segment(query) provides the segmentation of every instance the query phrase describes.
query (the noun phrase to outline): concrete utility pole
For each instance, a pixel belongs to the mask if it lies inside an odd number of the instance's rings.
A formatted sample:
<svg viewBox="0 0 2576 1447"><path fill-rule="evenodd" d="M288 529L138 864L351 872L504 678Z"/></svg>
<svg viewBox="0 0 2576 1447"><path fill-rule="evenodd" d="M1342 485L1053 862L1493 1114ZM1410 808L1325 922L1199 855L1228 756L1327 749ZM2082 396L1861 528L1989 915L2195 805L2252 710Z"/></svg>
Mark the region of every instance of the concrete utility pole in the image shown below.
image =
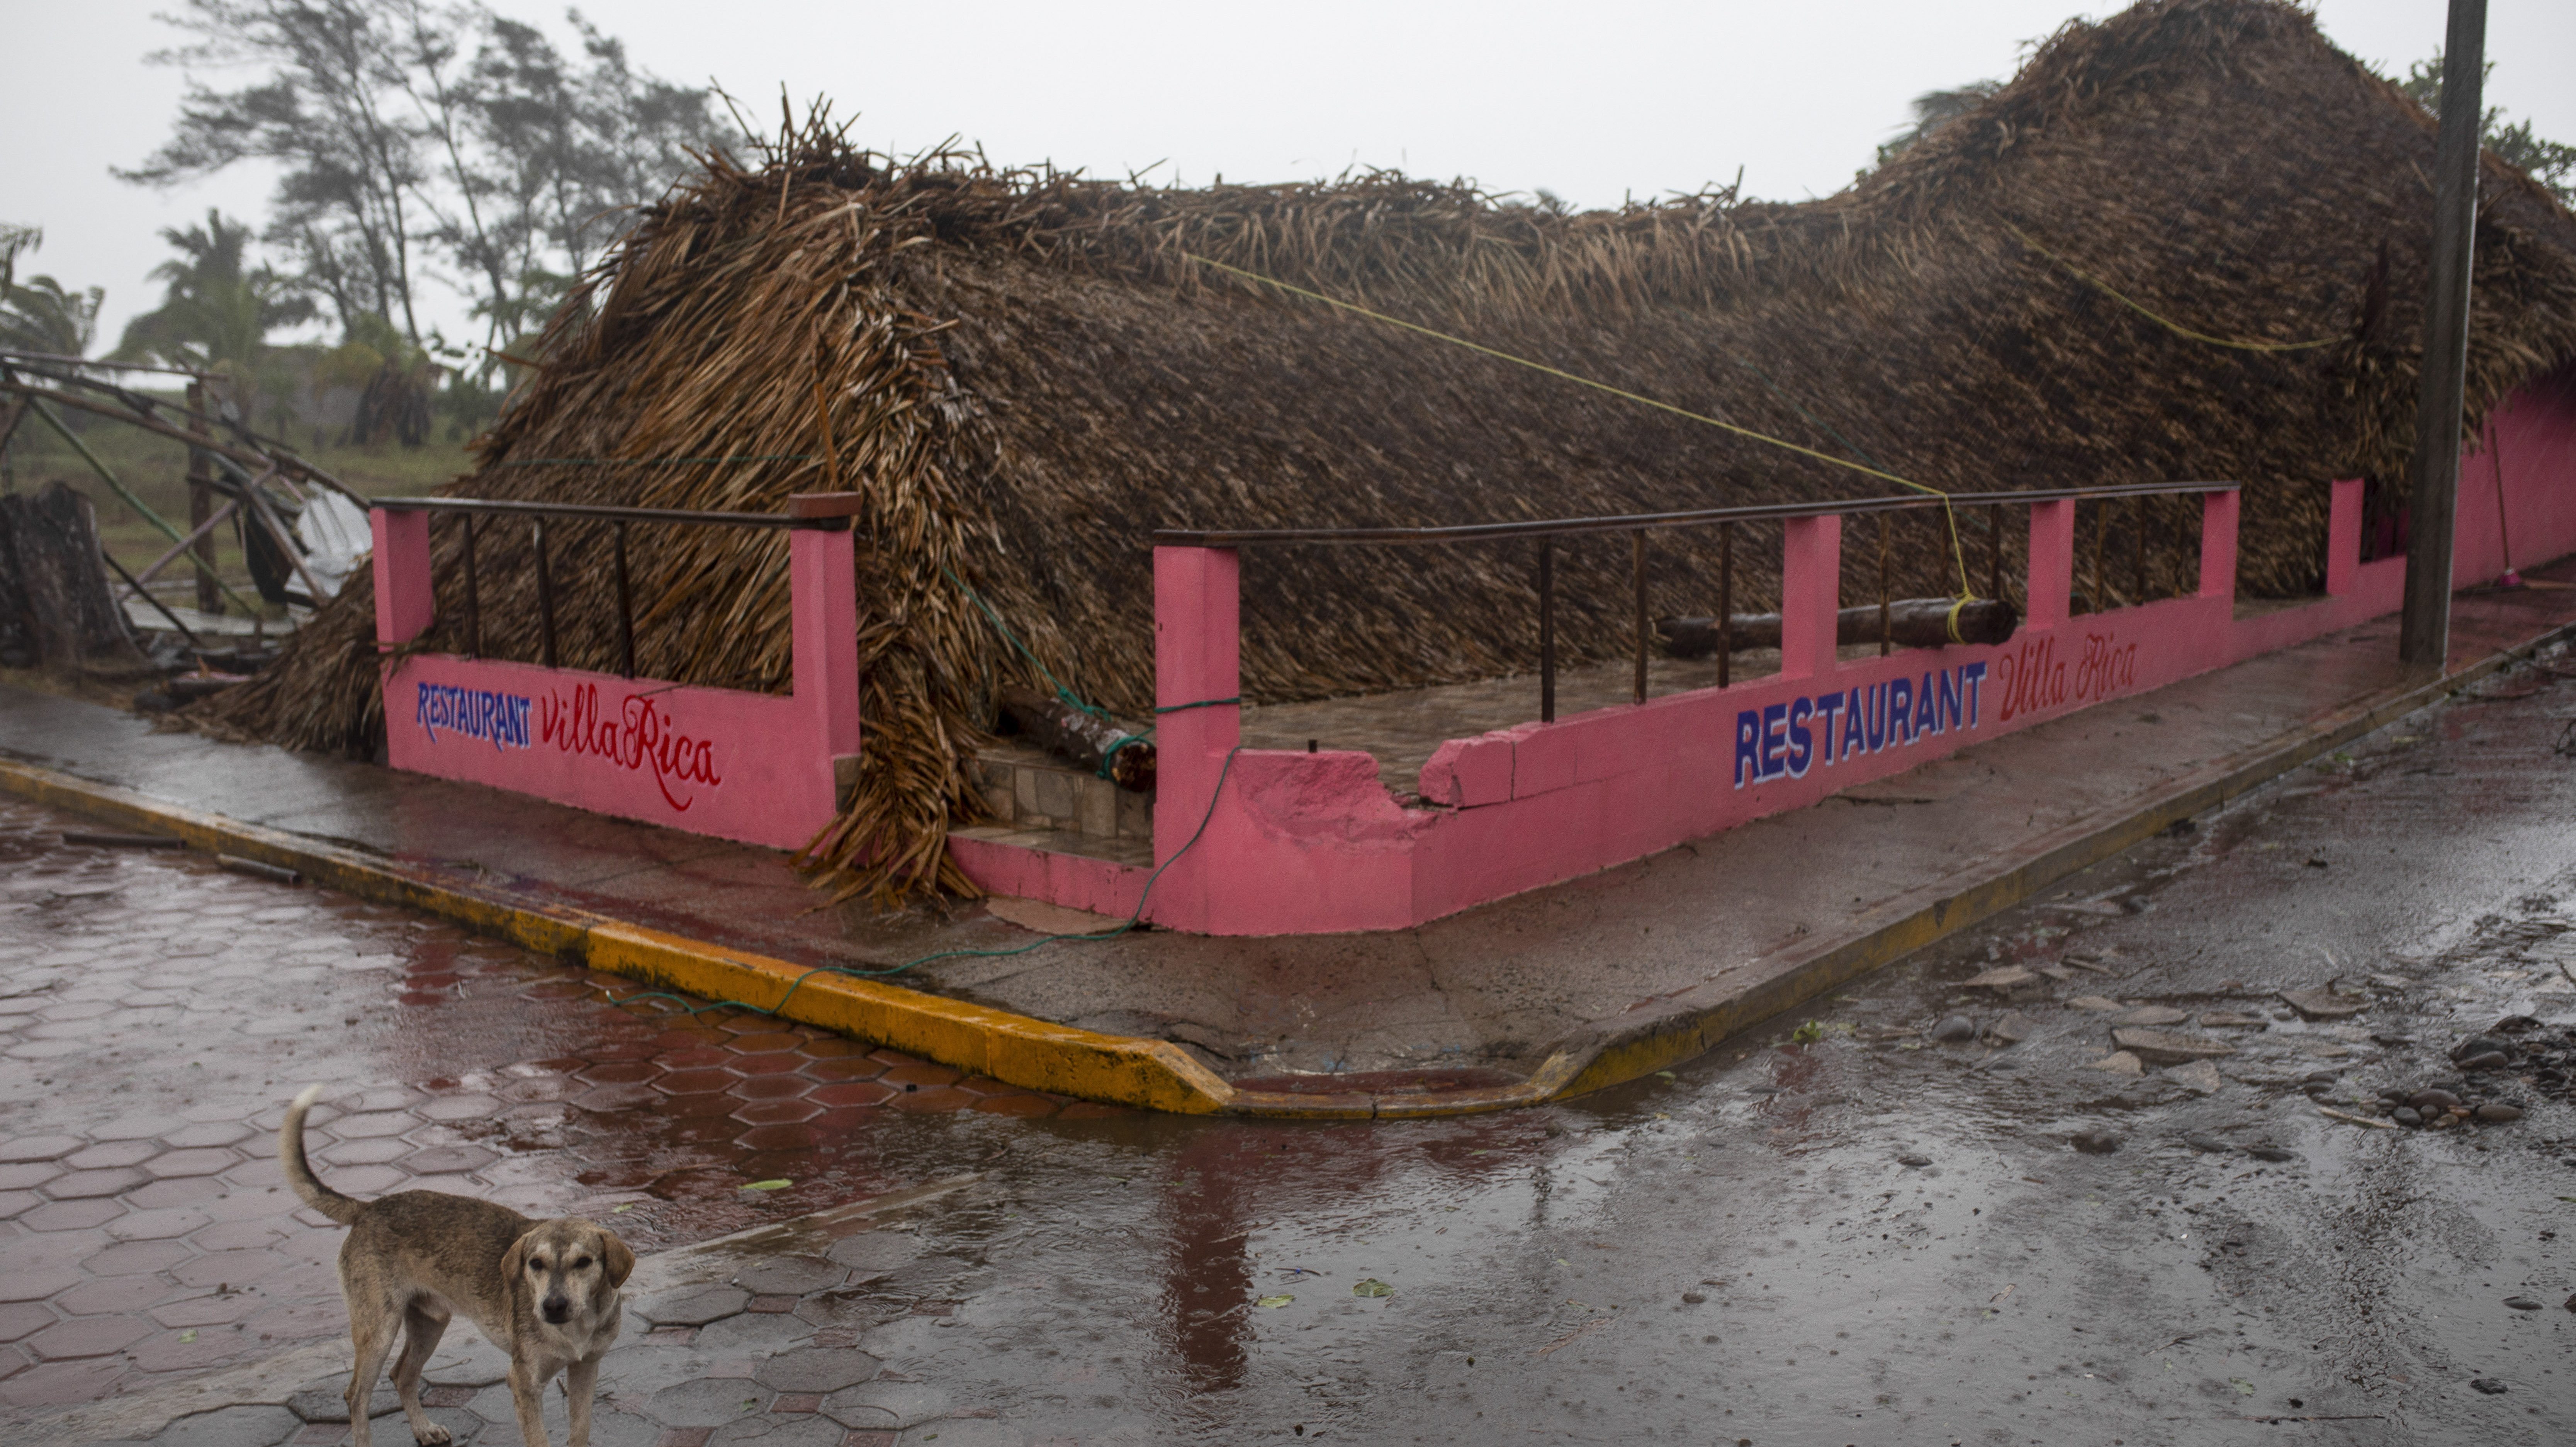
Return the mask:
<svg viewBox="0 0 2576 1447"><path fill-rule="evenodd" d="M2415 448L2410 477L2410 529L2400 643L2400 662L2439 670L2447 661L2457 481L2481 141L2486 0L2450 0L2439 107L2435 207Z"/></svg>

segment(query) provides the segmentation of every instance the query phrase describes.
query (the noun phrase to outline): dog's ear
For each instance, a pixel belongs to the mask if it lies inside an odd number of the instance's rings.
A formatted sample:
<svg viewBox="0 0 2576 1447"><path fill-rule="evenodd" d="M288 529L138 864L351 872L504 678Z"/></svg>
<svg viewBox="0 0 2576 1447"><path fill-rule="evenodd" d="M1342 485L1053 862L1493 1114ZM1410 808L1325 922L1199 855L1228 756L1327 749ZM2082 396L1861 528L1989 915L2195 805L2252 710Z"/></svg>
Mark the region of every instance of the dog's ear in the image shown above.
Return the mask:
<svg viewBox="0 0 2576 1447"><path fill-rule="evenodd" d="M636 1263L636 1256L630 1247L614 1233L603 1228L600 1232L607 1282L611 1288L619 1287L630 1277Z"/></svg>
<svg viewBox="0 0 2576 1447"><path fill-rule="evenodd" d="M504 1289L515 1294L522 1288L528 1257L538 1233L532 1229L517 1238L502 1258L501 1269Z"/></svg>

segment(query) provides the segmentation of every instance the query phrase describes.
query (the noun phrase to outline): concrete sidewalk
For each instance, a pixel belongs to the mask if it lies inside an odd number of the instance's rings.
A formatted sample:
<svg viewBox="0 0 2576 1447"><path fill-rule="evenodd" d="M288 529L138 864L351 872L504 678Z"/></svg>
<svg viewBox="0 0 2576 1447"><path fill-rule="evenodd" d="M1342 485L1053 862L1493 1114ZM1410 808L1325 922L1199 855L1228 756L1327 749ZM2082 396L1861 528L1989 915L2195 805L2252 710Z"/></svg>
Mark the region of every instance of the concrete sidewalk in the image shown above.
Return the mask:
<svg viewBox="0 0 2576 1447"><path fill-rule="evenodd" d="M0 691L0 785L304 868L320 881L431 909L595 967L785 1010L1014 1084L1151 1107L1267 1115L1397 1116L1513 1105L1591 1089L1660 1068L2438 699L2576 621L2576 590L2466 595L2458 603L2449 676L2437 684L2403 680L2394 663L2393 618L2154 691L2126 697L1836 797L1612 870L1412 929L1360 936L1217 939L1143 931L1100 942L1047 943L1021 954L941 958L890 977L902 987L819 974L789 990L803 970L886 970L943 951L1016 951L1040 938L976 906L882 916L860 905L824 910L776 853L355 763L157 732L142 718L16 689ZM2576 577L2567 560L2528 575Z"/></svg>

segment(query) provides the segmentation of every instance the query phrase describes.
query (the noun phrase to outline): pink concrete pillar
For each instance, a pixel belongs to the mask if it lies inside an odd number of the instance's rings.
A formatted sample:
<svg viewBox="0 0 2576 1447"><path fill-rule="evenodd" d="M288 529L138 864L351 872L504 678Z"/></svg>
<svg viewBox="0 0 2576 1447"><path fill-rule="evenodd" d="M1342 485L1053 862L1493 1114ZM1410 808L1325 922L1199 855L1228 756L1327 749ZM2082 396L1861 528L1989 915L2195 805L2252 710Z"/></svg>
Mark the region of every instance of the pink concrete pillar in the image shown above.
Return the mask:
<svg viewBox="0 0 2576 1447"><path fill-rule="evenodd" d="M1781 676L1785 678L1817 677L1831 673L1836 665L1837 616L1839 607L1839 515L1788 518L1784 524Z"/></svg>
<svg viewBox="0 0 2576 1447"><path fill-rule="evenodd" d="M1169 861L1208 815L1226 755L1240 742L1239 558L1234 549L1156 547L1155 554L1157 789L1154 820L1156 861Z"/></svg>
<svg viewBox="0 0 2576 1447"><path fill-rule="evenodd" d="M2236 585L2239 508L2239 492L2231 489L2205 493L2199 594L2201 598L2233 600Z"/></svg>
<svg viewBox="0 0 2576 1447"><path fill-rule="evenodd" d="M856 756L861 748L860 684L856 637L857 630L853 538L847 527L799 526L790 530L791 627L793 695L815 728L828 756L838 759Z"/></svg>
<svg viewBox="0 0 2576 1447"><path fill-rule="evenodd" d="M2064 623L2070 615L2070 598L2075 566L2075 502L2069 498L2031 504L2026 601L2026 624L2036 630Z"/></svg>
<svg viewBox="0 0 2576 1447"><path fill-rule="evenodd" d="M2325 591L2331 596L2350 592L2357 578L2362 537L2364 481L2360 479L2341 479L2331 484Z"/></svg>
<svg viewBox="0 0 2576 1447"><path fill-rule="evenodd" d="M370 524L373 541L372 572L375 593L377 638L381 646L406 643L424 633L436 619L429 533L429 515L425 510L370 508Z"/></svg>

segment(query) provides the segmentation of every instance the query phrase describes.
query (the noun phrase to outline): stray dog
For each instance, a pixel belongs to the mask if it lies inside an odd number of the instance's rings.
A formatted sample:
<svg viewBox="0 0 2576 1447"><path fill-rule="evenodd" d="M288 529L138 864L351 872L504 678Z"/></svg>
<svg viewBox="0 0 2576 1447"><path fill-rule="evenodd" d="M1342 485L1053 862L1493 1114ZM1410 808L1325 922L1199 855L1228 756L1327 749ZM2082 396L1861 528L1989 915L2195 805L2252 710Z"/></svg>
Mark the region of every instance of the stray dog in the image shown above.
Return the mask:
<svg viewBox="0 0 2576 1447"><path fill-rule="evenodd" d="M323 1087L315 1084L295 1098L279 1131L278 1152L285 1176L306 1203L351 1230L338 1258L356 1357L348 1391L352 1447L372 1447L367 1406L400 1330L404 1343L391 1375L412 1434L419 1444L448 1444L453 1434L425 1416L420 1400L421 1376L454 1312L461 1311L509 1358L508 1380L526 1447L550 1447L542 1417L542 1390L560 1371L568 1401L569 1447L587 1447L598 1363L619 1333L623 1286L635 1264L635 1254L616 1234L576 1217L537 1222L494 1203L419 1189L362 1202L325 1187L309 1168L303 1145L303 1121Z"/></svg>

